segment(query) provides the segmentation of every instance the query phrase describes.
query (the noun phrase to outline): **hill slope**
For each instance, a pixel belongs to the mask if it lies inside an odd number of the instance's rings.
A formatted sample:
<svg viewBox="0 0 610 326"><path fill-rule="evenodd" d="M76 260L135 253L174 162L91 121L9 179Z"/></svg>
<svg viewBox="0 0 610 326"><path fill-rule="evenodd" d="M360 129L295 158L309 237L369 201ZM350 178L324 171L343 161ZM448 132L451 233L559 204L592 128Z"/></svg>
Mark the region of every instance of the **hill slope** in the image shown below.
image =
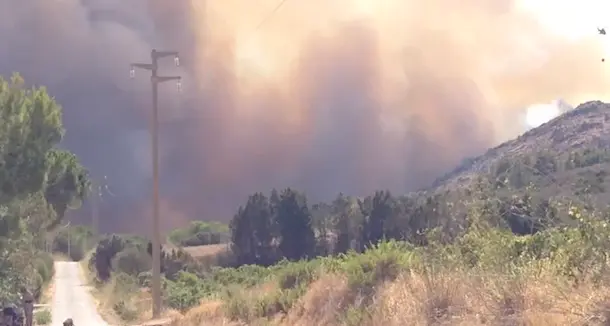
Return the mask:
<svg viewBox="0 0 610 326"><path fill-rule="evenodd" d="M599 101L590 101L548 122L494 148L490 149L481 156L465 160L460 166L435 181L431 191L448 190L463 187L482 174L489 174L497 178L499 182L506 182L516 189L522 188L531 182L540 188L541 192L551 196L560 195L587 194L608 199L605 190L607 183L605 179L606 172L610 170L610 105Z"/></svg>

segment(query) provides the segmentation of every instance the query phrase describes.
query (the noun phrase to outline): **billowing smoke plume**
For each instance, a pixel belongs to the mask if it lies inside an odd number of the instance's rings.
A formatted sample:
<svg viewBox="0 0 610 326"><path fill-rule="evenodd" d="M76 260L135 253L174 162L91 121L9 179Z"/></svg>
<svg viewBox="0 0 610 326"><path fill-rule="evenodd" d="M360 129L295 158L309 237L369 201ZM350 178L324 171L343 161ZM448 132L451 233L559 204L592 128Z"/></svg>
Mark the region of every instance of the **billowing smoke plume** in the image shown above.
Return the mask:
<svg viewBox="0 0 610 326"><path fill-rule="evenodd" d="M167 75L180 74L184 77L182 95L170 84L161 86L161 152L163 215L166 229L193 218L227 219L250 192L289 186L306 191L312 200L328 199L340 191L361 196L381 187L399 193L425 186L462 159L523 131L525 108L534 103L547 103L560 97L573 104L604 93L610 85L599 59L603 56L594 29L592 39L571 42L550 34L508 0L329 0L289 1L265 24L257 27L278 1L227 0L223 1L188 0L0 0L0 73L21 72L29 82L46 85L65 108L66 146L78 153L97 178L106 175L114 197L106 197L102 212L105 230L134 230L148 222L151 184L148 127L150 92L147 72L138 72L134 81L128 79L130 62L148 62L151 48L181 51L182 68L173 68L171 59L162 69Z"/></svg>

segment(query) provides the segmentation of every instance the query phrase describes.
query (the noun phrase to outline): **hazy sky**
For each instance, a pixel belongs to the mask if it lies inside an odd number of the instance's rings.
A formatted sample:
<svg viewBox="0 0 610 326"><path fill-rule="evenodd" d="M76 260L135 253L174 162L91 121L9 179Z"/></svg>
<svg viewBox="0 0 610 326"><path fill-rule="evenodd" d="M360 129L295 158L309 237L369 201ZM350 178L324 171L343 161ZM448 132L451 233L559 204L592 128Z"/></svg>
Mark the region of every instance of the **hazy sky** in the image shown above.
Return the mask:
<svg viewBox="0 0 610 326"><path fill-rule="evenodd" d="M529 12L511 1L475 0L289 0L264 26L256 27L280 1L216 0L129 0L0 0L0 74L20 71L28 82L47 85L64 107L67 135L64 145L78 154L96 177L106 176L114 197L106 196L102 210L105 230L138 230L146 233L150 202L150 157L148 129L150 89L146 72L138 72L134 81L129 79L129 63L148 61L151 48L181 51L182 67L175 68L170 58L162 69L168 74L180 74L184 77L182 94L171 84L161 86L161 129L162 217L165 227L173 227L193 218L227 220L250 193L288 186L306 191L312 201L329 199L339 192L362 196L382 187L400 193L425 186L468 156L474 155L525 130L525 109L532 104L549 103L560 96L573 105L588 99L603 99L610 84L607 68L600 60L608 43L595 33L604 2L544 1L527 2Z"/></svg>

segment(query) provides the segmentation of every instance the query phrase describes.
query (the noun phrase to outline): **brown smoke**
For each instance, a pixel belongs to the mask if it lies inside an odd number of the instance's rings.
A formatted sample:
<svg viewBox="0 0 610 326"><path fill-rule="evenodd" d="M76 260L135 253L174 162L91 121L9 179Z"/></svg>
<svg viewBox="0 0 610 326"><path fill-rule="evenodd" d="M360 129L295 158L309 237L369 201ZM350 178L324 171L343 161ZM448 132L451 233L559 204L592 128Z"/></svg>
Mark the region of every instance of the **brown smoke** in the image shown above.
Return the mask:
<svg viewBox="0 0 610 326"><path fill-rule="evenodd" d="M259 29L258 24L279 1L133 0L129 1L75 0L0 0L0 72L21 71L30 82L46 84L64 105L68 134L65 145L75 150L96 175L107 175L115 196L107 199L108 229L135 228L147 219L150 181L148 140L146 132L150 92L143 72L133 82L128 80L128 63L147 60L151 47L181 51L183 68L176 70L167 62L167 74L182 73L185 91L179 96L171 85L162 87L162 187L166 228L190 218L227 219L250 192L288 186L305 190L313 200L327 199L339 192L362 195L382 187L400 193L425 186L467 156L474 155L525 130L522 118L526 106L562 97L573 104L603 94L610 84L600 60L603 52L593 29L591 38L574 42L552 35L510 1L494 0L335 0L289 1Z"/></svg>

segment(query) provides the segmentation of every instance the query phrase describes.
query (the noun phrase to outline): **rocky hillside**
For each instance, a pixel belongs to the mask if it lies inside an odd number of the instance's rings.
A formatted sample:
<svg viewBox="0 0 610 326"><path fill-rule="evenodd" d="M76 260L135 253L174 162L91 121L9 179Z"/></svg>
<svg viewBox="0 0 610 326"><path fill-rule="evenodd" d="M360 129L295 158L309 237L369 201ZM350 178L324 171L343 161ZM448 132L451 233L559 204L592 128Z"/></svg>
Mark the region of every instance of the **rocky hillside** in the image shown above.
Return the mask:
<svg viewBox="0 0 610 326"><path fill-rule="evenodd" d="M592 101L583 104L572 110L518 137L489 150L484 155L466 160L454 170L435 181L432 190L450 190L468 185L478 175L489 174L497 178L498 182L510 184L511 188L518 189L533 183L540 187L543 191L549 191L549 195L562 195L585 194L606 197L605 190L609 182L604 179L610 168L610 105L599 101Z"/></svg>

